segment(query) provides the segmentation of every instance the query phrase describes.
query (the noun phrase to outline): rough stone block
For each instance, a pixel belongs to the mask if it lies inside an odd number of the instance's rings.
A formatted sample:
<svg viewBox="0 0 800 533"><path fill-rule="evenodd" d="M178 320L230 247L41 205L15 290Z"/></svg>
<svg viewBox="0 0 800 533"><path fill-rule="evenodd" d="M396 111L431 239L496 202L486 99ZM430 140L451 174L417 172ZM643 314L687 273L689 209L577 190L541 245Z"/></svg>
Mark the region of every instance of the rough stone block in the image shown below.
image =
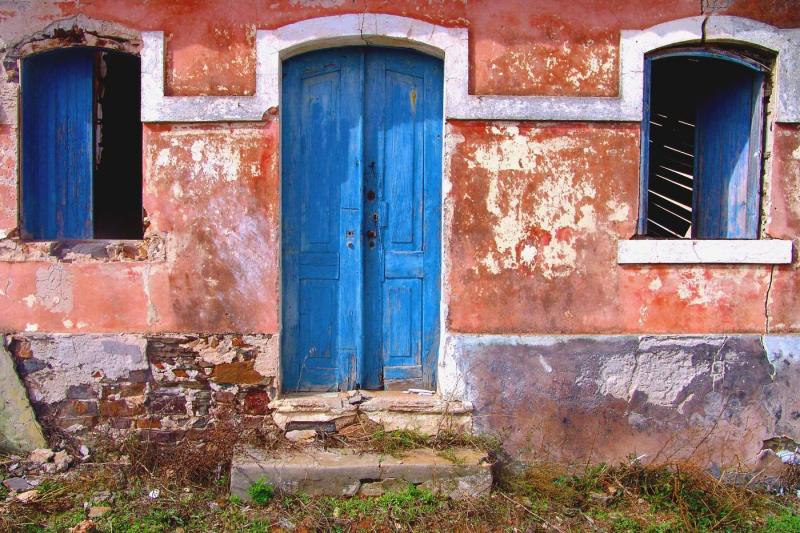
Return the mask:
<svg viewBox="0 0 800 533"><path fill-rule="evenodd" d="M187 415L187 401L186 396L178 394L177 395L169 394L157 394L150 395L146 403L148 411L155 415Z"/></svg>
<svg viewBox="0 0 800 533"><path fill-rule="evenodd" d="M144 405L134 404L126 400L113 400L111 401L101 401L99 406L100 408L100 415L108 417L132 417L141 415L145 413Z"/></svg>
<svg viewBox="0 0 800 533"><path fill-rule="evenodd" d="M28 451L38 448L44 448L46 444L41 428L30 405L26 391L15 370L14 363L10 355L2 345L0 345L0 400L0 446L16 451Z"/></svg>

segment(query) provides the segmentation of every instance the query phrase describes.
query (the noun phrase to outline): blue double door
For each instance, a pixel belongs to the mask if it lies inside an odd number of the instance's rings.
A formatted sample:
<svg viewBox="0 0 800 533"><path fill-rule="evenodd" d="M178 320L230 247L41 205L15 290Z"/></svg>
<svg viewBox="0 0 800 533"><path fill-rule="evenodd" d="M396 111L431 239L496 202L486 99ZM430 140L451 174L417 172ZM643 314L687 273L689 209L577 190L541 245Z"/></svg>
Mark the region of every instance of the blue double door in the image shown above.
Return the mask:
<svg viewBox="0 0 800 533"><path fill-rule="evenodd" d="M328 391L360 388L377 389L433 388L439 339L442 105L442 61L414 51L371 47L334 48L303 55L284 61L282 87L282 379L284 391Z"/></svg>

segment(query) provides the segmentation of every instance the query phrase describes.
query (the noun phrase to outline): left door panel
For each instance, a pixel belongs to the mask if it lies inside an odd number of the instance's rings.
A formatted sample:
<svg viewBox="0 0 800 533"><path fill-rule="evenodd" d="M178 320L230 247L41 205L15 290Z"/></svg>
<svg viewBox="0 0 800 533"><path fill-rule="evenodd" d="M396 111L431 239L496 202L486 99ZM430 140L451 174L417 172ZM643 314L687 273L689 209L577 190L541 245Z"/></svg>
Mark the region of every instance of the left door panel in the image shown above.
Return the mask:
<svg viewBox="0 0 800 533"><path fill-rule="evenodd" d="M283 388L288 391L311 391L344 390L357 387L362 350L361 329L362 266L361 257L361 175L363 87L363 54L354 50L335 49L289 59L283 64L282 164L283 168L282 217L283 316L282 347Z"/></svg>

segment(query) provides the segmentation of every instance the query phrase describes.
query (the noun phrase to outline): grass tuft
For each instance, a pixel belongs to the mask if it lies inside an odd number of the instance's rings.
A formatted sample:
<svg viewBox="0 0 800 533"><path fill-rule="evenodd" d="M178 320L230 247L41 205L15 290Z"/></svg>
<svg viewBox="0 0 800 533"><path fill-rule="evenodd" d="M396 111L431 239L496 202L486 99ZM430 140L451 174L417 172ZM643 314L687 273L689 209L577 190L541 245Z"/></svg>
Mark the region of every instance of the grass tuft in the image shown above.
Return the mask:
<svg viewBox="0 0 800 533"><path fill-rule="evenodd" d="M273 499L275 492L274 486L268 482L265 478L261 478L251 485L248 490L248 493L253 502L258 505L265 506Z"/></svg>

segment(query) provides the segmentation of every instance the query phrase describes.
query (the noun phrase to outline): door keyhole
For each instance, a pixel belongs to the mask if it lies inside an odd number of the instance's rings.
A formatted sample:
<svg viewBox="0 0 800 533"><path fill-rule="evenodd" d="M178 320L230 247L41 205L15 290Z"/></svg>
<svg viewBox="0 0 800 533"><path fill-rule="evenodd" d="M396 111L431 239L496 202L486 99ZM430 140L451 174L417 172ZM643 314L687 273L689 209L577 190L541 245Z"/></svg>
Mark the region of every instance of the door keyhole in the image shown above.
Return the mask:
<svg viewBox="0 0 800 533"><path fill-rule="evenodd" d="M367 198L369 201L373 201L375 199L376 195L374 191L370 190L367 193Z"/></svg>

